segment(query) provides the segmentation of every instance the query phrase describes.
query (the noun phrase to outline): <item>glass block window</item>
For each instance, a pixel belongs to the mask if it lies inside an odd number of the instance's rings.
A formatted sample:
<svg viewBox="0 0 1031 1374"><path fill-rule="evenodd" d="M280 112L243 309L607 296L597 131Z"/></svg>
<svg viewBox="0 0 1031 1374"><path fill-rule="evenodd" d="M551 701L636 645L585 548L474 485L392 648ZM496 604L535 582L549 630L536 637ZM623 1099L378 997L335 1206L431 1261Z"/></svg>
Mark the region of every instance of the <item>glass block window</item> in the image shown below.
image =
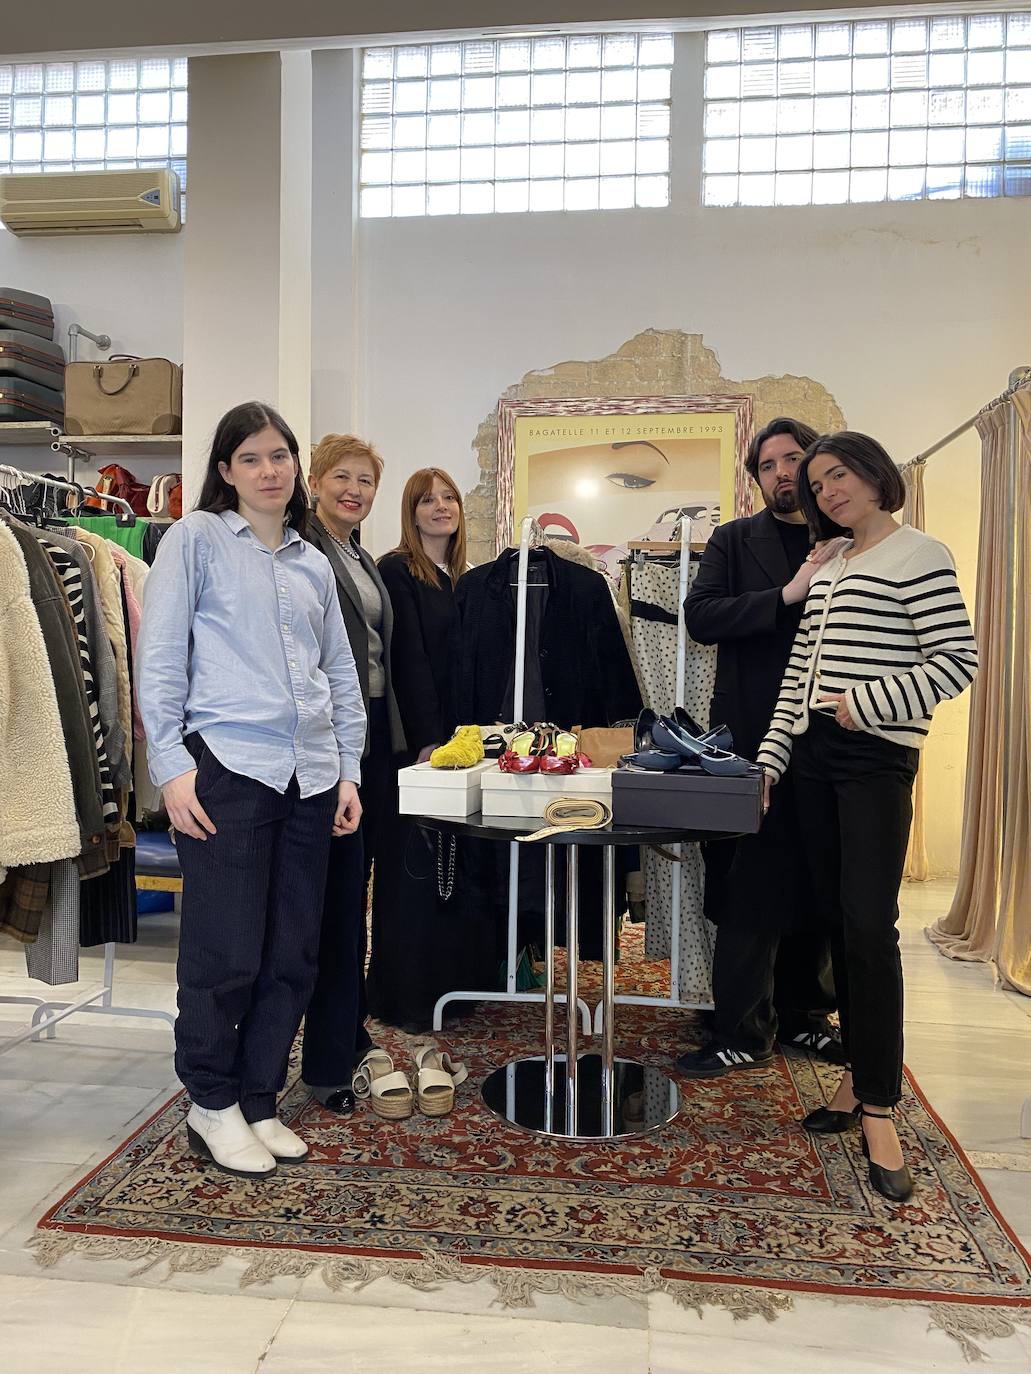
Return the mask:
<svg viewBox="0 0 1031 1374"><path fill-rule="evenodd" d="M441 215L668 206L670 197L670 106L673 35L622 33L479 40L365 50L362 63L361 104L360 214L365 217Z"/></svg>
<svg viewBox="0 0 1031 1374"><path fill-rule="evenodd" d="M776 27L709 31L706 41L703 200L707 206L769 206L1031 195L1031 12L989 13L987 4L968 14L781 25Z"/></svg>
<svg viewBox="0 0 1031 1374"><path fill-rule="evenodd" d="M186 58L142 57L70 62L0 63L0 173L37 173L167 166L175 170L185 191L187 136L187 62Z"/></svg>

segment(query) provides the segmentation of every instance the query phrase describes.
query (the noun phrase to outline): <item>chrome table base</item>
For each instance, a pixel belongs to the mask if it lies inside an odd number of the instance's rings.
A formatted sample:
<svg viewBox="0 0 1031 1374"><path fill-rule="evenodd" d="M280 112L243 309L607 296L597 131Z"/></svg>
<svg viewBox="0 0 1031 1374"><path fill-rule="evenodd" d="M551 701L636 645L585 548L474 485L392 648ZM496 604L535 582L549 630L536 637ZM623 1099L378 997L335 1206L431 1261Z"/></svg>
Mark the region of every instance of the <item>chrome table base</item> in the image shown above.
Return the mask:
<svg viewBox="0 0 1031 1374"><path fill-rule="evenodd" d="M599 1020L601 1053L580 1053L577 1009L579 936L578 845L567 842L566 922L568 961L566 999L565 1054L560 1054L556 1031L555 844L547 844L545 910L546 975L545 992L545 1056L515 1061L489 1075L483 1087L483 1099L490 1110L513 1125L545 1135L568 1139L605 1140L647 1134L672 1120L679 1109L678 1087L657 1069L614 1057L615 877L615 845L603 846L603 981Z"/></svg>

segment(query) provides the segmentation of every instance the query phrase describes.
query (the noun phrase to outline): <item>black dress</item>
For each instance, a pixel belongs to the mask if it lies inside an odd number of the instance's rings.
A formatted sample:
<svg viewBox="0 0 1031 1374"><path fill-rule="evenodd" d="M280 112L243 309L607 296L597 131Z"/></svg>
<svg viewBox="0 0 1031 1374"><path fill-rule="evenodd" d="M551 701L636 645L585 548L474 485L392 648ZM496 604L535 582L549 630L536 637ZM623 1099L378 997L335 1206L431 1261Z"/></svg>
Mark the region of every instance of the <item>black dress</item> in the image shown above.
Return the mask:
<svg viewBox="0 0 1031 1374"><path fill-rule="evenodd" d="M444 898L452 852L447 840L429 837L397 809L396 767L413 763L422 748L443 742L450 734L449 658L455 621L454 590L447 574L438 570L435 588L413 576L403 553L389 553L379 561L379 571L391 601L394 620L391 653L392 680L408 748L396 758L390 800L374 855L372 918L372 953L367 978L368 1009L376 1019L412 1030L429 1029L436 1000L447 991L493 987L497 970L485 965L476 929L469 930L459 918L456 902ZM461 883L462 853L456 845L454 887ZM438 867L446 882L438 881Z"/></svg>

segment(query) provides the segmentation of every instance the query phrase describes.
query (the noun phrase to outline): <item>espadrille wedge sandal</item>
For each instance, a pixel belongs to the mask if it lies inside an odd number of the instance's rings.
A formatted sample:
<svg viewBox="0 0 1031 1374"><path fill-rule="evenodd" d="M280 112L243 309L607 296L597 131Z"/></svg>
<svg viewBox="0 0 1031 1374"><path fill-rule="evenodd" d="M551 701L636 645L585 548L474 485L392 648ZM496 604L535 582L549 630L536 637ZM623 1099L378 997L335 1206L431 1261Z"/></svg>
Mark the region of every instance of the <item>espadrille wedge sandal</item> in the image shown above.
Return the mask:
<svg viewBox="0 0 1031 1374"><path fill-rule="evenodd" d="M413 1057L417 1072L417 1100L420 1111L428 1117L439 1117L449 1114L454 1105L455 1087L468 1076L465 1066L452 1061L449 1054L440 1052L434 1045L425 1045L416 1050Z"/></svg>
<svg viewBox="0 0 1031 1374"><path fill-rule="evenodd" d="M391 1057L383 1049L373 1048L353 1071L352 1088L356 1097L369 1100L374 1113L384 1120L399 1120L409 1118L413 1113L414 1095L407 1077L402 1071L395 1070Z"/></svg>

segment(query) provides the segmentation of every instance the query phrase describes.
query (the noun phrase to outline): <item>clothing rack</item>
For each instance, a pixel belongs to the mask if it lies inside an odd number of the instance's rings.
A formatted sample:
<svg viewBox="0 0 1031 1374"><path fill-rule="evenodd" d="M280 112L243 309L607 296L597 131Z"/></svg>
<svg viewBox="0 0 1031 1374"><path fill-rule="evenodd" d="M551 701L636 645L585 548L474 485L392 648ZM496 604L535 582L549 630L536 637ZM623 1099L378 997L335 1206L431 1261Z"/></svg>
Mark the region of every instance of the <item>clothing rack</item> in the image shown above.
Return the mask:
<svg viewBox="0 0 1031 1374"><path fill-rule="evenodd" d="M985 405L974 415L917 455L900 466L900 472L904 473L913 467L924 464L928 458L953 442L974 427L978 419L983 412L1009 400L1015 392L1031 382L1031 366L1024 365L1016 368L1010 374L1007 387L999 396Z"/></svg>
<svg viewBox="0 0 1031 1374"><path fill-rule="evenodd" d="M686 600L691 554L704 551L705 544L691 543L691 520L685 517L681 520L679 550L676 542L632 541L627 546L631 554L659 553L668 556L679 551L679 576L677 633L677 664L675 690L675 706L684 706L686 693L686 665L687 633L684 604ZM670 994L666 997L619 993L615 998L616 1004L686 1009L712 1010L712 1003L684 1003L680 996L680 925L682 913L682 893L681 886L683 851L682 843L668 848L678 856L672 865L672 889L670 931ZM599 1003L595 1010L594 1024L596 1034L601 1031L603 1004Z"/></svg>
<svg viewBox="0 0 1031 1374"><path fill-rule="evenodd" d="M160 1020L174 1027L175 1019L172 1014L157 1009L115 1005L114 999L116 943L110 942L104 944L104 969L102 985L67 1002L29 995L0 994L0 1005L30 1005L35 1008L29 1027L0 1043L0 1054L6 1053L27 1040L39 1041L45 1033L47 1039L55 1038L57 1024L77 1012ZM98 494L94 489L33 473L27 473L5 464L0 464L0 477L16 478L21 483L38 483L77 494L81 499L88 494L121 508L135 521L135 515L128 503L121 498Z"/></svg>
<svg viewBox="0 0 1031 1374"><path fill-rule="evenodd" d="M517 992L518 938L518 886L520 845L513 841L509 845L510 864L508 902L506 987L502 993L464 990L445 993L435 1003L432 1024L435 1031L442 1030L444 1005L453 1000L508 1003L546 1002L550 1015L555 1002L566 1002L565 994L555 994L549 1001L543 992ZM531 547L542 547L547 540L543 529L533 517L527 516L522 520L517 560L516 624L513 705L513 718L516 722L522 718L525 676L526 618L529 553ZM554 895L549 886L545 906L545 932L548 949L548 978L553 977L554 915ZM584 1036L591 1035L592 1018L588 1006L578 997L577 1004L581 1014ZM514 1080L510 1073L509 1092L514 1092ZM549 1044L553 1029L549 1027Z"/></svg>
<svg viewBox="0 0 1031 1374"><path fill-rule="evenodd" d="M80 498L80 504L89 496L102 502L116 506L134 524L136 517L130 504L121 497L98 493L94 487L85 486L73 481L63 481L44 474L28 473L5 464L0 464L0 477L12 477L18 480L19 484L40 484L75 494Z"/></svg>
<svg viewBox="0 0 1031 1374"><path fill-rule="evenodd" d="M1009 401L1016 392L1031 385L1031 365L1021 365L1010 372L1006 389L967 420L909 461L901 465L900 471L904 473L911 468L925 463L927 459L953 442L974 427L982 414ZM1008 525L1015 535L1009 540L1006 552L1007 572L1011 582L1015 571L1016 545L1015 537L1017 513L1015 505L1015 483L1018 450L1015 437L1009 457L1011 472L1008 501ZM1011 699L1013 644L1013 618L1006 618L1006 632L1007 637L1006 656L1007 668L1006 701ZM1031 1095L1022 1104L1019 1130L1022 1138L1031 1138ZM1009 757L1009 744L1013 727L1011 711L1007 710L1004 723L1005 757ZM1002 793L1004 799L1008 792L1004 775Z"/></svg>

